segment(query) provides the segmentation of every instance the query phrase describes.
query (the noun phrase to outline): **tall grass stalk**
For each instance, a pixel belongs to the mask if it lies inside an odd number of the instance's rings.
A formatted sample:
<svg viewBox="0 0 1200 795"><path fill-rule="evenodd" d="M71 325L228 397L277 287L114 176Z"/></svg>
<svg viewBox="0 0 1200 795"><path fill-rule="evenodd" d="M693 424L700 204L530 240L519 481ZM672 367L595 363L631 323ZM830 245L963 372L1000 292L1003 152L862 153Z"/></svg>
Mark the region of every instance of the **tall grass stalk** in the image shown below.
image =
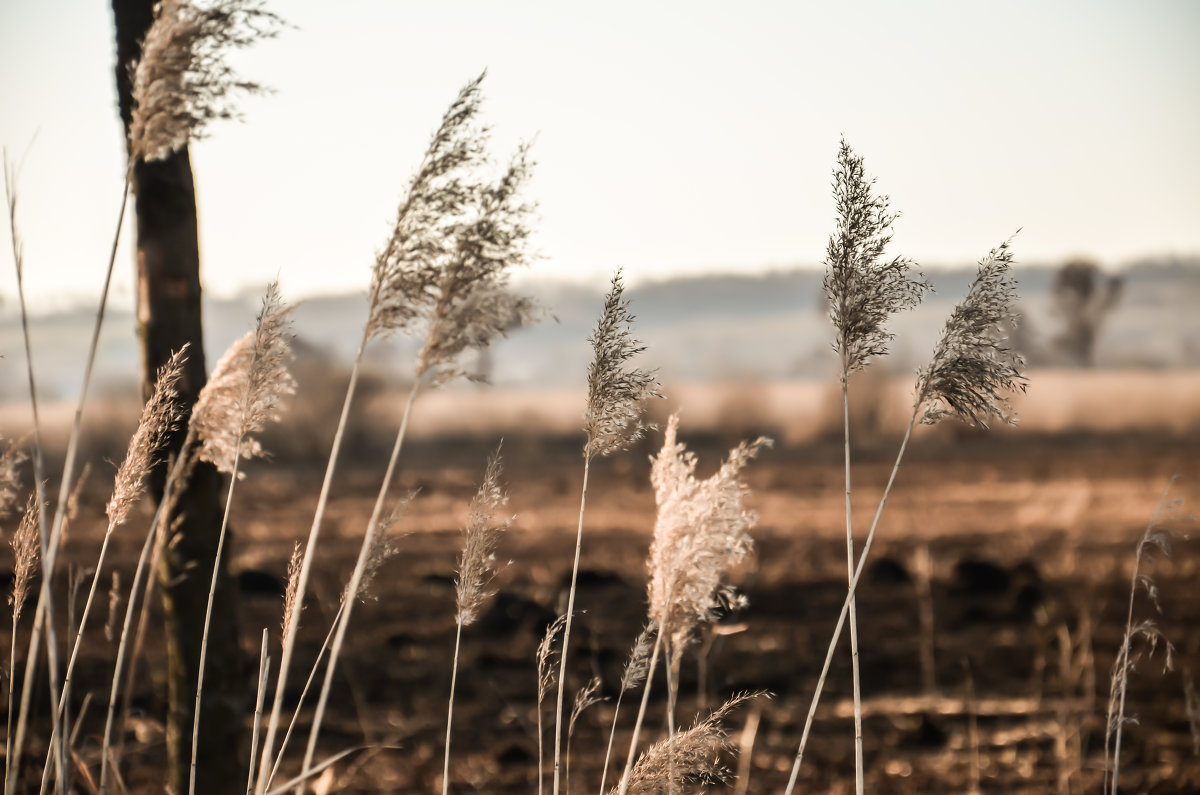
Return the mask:
<svg viewBox="0 0 1200 795"><path fill-rule="evenodd" d="M1126 721L1125 712L1128 679L1134 665L1133 644L1138 635L1146 639L1152 653L1160 640L1166 644L1166 669L1171 669L1173 647L1153 621L1145 620L1135 625L1133 619L1135 599L1139 584L1145 588L1152 604L1160 613L1157 588L1150 576L1141 573L1142 562L1150 558L1156 548L1161 554L1169 554L1168 540L1161 526L1166 513L1179 505L1178 501L1169 501L1167 496L1174 481L1173 477L1165 488L1137 546L1130 588L1126 626L1114 665L1111 680L1105 739L1105 790L1114 795L1119 792L1120 756L1123 728Z"/></svg>
<svg viewBox="0 0 1200 795"><path fill-rule="evenodd" d="M7 766L13 774L6 775L5 795L13 795L18 778L32 696L33 672L37 670L40 647L45 633L52 715L59 715L60 702L58 645L54 630L52 585L73 478L82 421L107 305L107 301L132 178L132 163L126 170L117 221L86 359L83 378L69 436L56 508L48 537L43 533L42 545L43 575L26 660L26 669L11 761ZM57 786L66 789L68 782L68 767L64 748L55 755Z"/></svg>
<svg viewBox="0 0 1200 795"><path fill-rule="evenodd" d="M471 502L467 523L463 530L464 544L460 559L456 584L456 631L450 691L448 702L442 790L444 795L448 794L452 721L462 630L475 621L486 599L490 596L489 587L494 575L495 559L495 547L500 535L511 525L511 518L496 522L494 512L508 504L508 498L500 486L501 460L498 450L488 461L483 482Z"/></svg>
<svg viewBox="0 0 1200 795"><path fill-rule="evenodd" d="M326 710L338 659L344 644L346 633L380 524L387 495L393 480L410 419L413 405L417 397L421 383L418 379L413 385L406 400L403 414L380 490L371 514L357 560L349 581L340 620L337 625L326 666L325 675L313 719L301 770L308 770L312 764L321 727Z"/></svg>
<svg viewBox="0 0 1200 795"><path fill-rule="evenodd" d="M654 372L631 367L629 362L646 348L630 334L634 317L629 311L629 303L625 297L621 271L617 270L612 279L601 315L590 338L594 355L588 371L588 398L585 415L584 469L576 540L559 672L555 718L555 738L553 792L558 795L566 671L581 555L583 525L591 462L594 456L605 456L622 451L644 436L647 427L642 419L645 401L660 396Z"/></svg>
<svg viewBox="0 0 1200 795"><path fill-rule="evenodd" d="M1025 390L1024 361L1020 355L1003 345L1002 330L1017 321L1012 306L1015 299L1015 281L1011 275L1012 256L1009 241L1005 241L980 261L977 274L965 297L954 309L946 322L929 364L918 371L913 411L852 578L819 676L785 794L790 795L796 784L803 755L832 659L888 499L917 419L924 424L934 424L947 416L956 415L966 422L986 428L992 418L1015 424L1015 416L1005 394Z"/></svg>
<svg viewBox="0 0 1200 795"><path fill-rule="evenodd" d="M883 325L893 313L915 307L930 286L922 279L911 275L912 261L902 257L883 259L897 214L890 210L888 197L874 194L874 180L866 176L862 160L843 140L840 144L833 191L837 213L837 226L827 245L826 268L823 287L836 333L834 347L840 356L844 422L845 503L848 583L854 574L855 560L851 505L851 477L849 391L849 375L866 367L870 358L886 355L893 336ZM856 600L851 600L849 609L854 710L856 794L863 795L862 714Z"/></svg>
<svg viewBox="0 0 1200 795"><path fill-rule="evenodd" d="M288 310L283 307L276 284L270 284L264 297L256 329L235 343L217 364L211 377L198 398L192 418L201 444L197 457L212 463L230 477L208 594L200 651L194 707L191 757L189 769L189 793L195 793L202 701L211 620L235 487L238 481L240 460L262 454L261 445L253 438L267 423L279 419L279 404L283 397L294 392L294 383L285 366L289 357Z"/></svg>

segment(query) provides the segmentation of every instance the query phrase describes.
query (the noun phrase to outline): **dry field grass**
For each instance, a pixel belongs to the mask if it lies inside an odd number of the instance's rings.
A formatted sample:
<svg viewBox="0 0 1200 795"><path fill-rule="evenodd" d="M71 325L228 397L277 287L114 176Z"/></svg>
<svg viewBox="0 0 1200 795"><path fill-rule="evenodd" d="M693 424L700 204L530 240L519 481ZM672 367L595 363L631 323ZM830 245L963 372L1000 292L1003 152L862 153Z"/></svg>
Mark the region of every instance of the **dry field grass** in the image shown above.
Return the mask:
<svg viewBox="0 0 1200 795"><path fill-rule="evenodd" d="M943 427L918 436L901 470L858 601L863 671L867 787L877 792L1044 792L1096 792L1101 784L1107 679L1123 630L1134 548L1167 480L1180 476L1173 493L1195 506L1200 410L1200 373L1033 373L1020 429L984 433ZM458 390L430 394L418 411L395 491L420 490L402 525L407 534L355 621L332 701L336 709L322 743L328 752L365 742L370 745L325 781L336 792L434 791L440 783L445 712L454 634L454 572L466 507L497 438L505 436L506 473L517 523L501 543L497 596L478 625L466 628L456 704L451 792L529 793L536 787L534 651L545 625L564 607L578 510L581 394ZM751 792L781 791L845 586L844 520L836 396L824 385L766 384L669 389L661 413L682 405L685 441L700 455L703 476L741 436L766 431L782 443L746 470L759 521L756 557L735 577L751 604L690 653L683 665L679 714L683 720L735 691L766 688L775 695L734 714L731 744L744 744ZM645 612L646 555L655 512L646 459L660 441L653 436L638 449L593 465L569 684L572 690L599 673L610 697ZM1122 786L1127 792L1188 792L1200 789L1200 767L1185 707L1184 671L1200 671L1200 543L1179 536L1172 555L1149 568L1161 591L1160 626L1177 647L1176 672L1162 674L1162 655L1142 661L1130 684L1129 705L1139 722L1124 734ZM279 627L286 557L310 525L321 465L281 456L252 466L234 504L234 559L239 578L249 717L260 629ZM369 437L348 453L331 502L296 669L310 665L356 553L382 470L378 446ZM847 648L836 662L799 781L803 792L852 792L854 766ZM855 448L855 515L872 511L890 469L905 388L899 381L875 384L876 394L899 396L855 408L875 420ZM95 558L110 467L100 460L136 415L115 405L94 408L91 495L71 531L70 558L82 567ZM161 786L162 650L154 649L135 697L137 736L127 748L133 787ZM597 789L612 700L583 713L572 747L573 791ZM80 675L80 693L107 685L112 649L96 619ZM115 541L114 566L127 580L150 512L148 506ZM102 714L84 716L80 753L95 752ZM387 429L392 405L382 396L367 413ZM6 435L21 428L19 407L0 414ZM651 696L650 730L658 731L666 701ZM295 410L314 397L302 387ZM1155 617L1139 597L1138 617ZM617 734L627 739L631 712Z"/></svg>

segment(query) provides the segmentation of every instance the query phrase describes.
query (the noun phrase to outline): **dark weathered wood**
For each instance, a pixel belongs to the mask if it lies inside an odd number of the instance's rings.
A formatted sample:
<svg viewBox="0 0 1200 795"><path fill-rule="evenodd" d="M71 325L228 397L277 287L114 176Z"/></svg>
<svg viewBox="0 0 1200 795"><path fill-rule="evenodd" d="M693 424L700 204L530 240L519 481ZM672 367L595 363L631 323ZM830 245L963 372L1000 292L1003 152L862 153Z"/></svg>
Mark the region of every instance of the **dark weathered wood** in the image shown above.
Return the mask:
<svg viewBox="0 0 1200 795"><path fill-rule="evenodd" d="M202 332L200 268L194 188L188 152L185 148L161 162L137 163L131 184L135 200L137 260L137 330L141 351L143 397L150 396L156 371L182 345L191 347L179 390L189 410L207 379ZM168 547L159 572L169 664L167 733L170 791L184 793L188 788L194 698L208 590L220 527L223 492L220 474L209 464L198 464L181 493L169 524L177 541ZM249 709L245 671L239 647L233 583L225 570L219 581L210 635L198 758L197 793L233 792L244 785L248 760L243 723ZM116 72L120 112L127 131L132 101L128 67L138 57L141 41L152 20L153 0L113 0L118 52ZM157 497L161 498L166 471L160 467L151 483ZM185 438L182 429L170 441L171 452L177 454Z"/></svg>

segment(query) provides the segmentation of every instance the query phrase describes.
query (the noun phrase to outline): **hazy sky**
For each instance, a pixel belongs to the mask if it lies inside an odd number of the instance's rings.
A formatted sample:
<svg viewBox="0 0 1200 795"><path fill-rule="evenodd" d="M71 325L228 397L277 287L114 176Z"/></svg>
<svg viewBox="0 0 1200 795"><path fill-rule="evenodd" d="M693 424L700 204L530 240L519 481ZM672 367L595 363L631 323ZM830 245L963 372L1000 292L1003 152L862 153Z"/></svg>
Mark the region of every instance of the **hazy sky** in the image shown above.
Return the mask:
<svg viewBox="0 0 1200 795"><path fill-rule="evenodd" d="M833 219L828 182L842 134L901 212L894 248L928 265L970 263L1018 228L1017 257L1038 263L1083 253L1111 266L1141 255L1200 254L1200 4L1189 0L1132 2L665 2L344 2L279 0L269 5L296 27L236 59L243 75L274 87L276 94L242 101L245 123L222 123L193 148L205 284L218 294L260 288L277 273L291 299L320 290L365 290L374 250L384 241L395 206L443 110L463 83L487 68L485 114L501 159L521 140L533 138L538 167L530 194L541 205L536 246L545 255L531 275L601 283L619 265L633 281L698 271L749 271L820 262ZM108 0L5 3L0 13L0 140L21 164L19 214L31 297L41 307L97 294L119 204L124 152L115 107L113 30ZM132 256L125 249L118 260L115 300L131 303ZM6 303L16 290L4 228L0 294Z"/></svg>

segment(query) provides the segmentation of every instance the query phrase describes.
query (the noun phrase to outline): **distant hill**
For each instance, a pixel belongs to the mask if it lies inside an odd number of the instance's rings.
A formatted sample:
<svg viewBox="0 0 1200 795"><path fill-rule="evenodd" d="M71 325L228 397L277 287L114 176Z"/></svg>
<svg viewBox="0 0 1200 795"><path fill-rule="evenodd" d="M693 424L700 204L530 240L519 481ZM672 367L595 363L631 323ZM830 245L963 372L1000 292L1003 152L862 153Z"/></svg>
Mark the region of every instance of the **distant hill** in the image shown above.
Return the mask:
<svg viewBox="0 0 1200 795"><path fill-rule="evenodd" d="M663 382L832 377L836 362L829 345L831 334L824 312L819 270L799 269L752 276L725 275L689 277L645 284L629 291L638 336L648 345L642 364L660 369ZM1097 367L1200 367L1200 259L1136 262L1125 269L1125 290L1097 342ZM607 284L592 288L550 283L521 285L536 297L546 314L538 325L517 331L497 345L488 358L466 364L486 368L495 382L510 385L572 386L581 383L591 353L587 342ZM47 399L72 396L77 389L94 310L89 308L34 317L32 335L39 389ZM321 357L333 365L349 362L357 349L366 308L363 294L309 298L295 309L295 332L306 355ZM924 362L951 307L965 293L974 268L927 272L936 292L915 311L897 316L891 328L898 335L886 366L900 373ZM1056 268L1027 266L1018 270L1021 312L1026 316L1016 341L1034 363L1056 364L1055 336L1061 328L1050 293ZM132 313L112 311L106 321L97 368L97 388L100 392L132 390L138 379L137 348ZM223 349L252 326L259 299L251 297L208 300L205 305L206 343L210 366ZM0 399L24 399L26 393L20 321L8 304L0 320ZM398 339L371 347L373 369L402 381L411 367L412 342Z"/></svg>

